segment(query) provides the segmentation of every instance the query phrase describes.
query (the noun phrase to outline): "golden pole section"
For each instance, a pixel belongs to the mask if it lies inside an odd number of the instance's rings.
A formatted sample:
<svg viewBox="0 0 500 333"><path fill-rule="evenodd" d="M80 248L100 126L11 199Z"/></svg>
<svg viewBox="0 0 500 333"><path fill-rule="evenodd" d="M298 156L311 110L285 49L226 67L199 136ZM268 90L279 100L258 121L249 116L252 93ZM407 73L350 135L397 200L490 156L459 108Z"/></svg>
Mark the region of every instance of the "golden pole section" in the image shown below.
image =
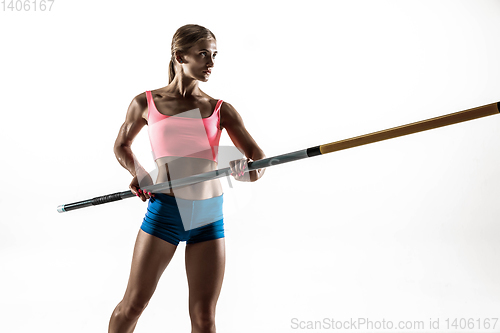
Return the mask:
<svg viewBox="0 0 500 333"><path fill-rule="evenodd" d="M326 154L332 152L355 147L367 144L402 136L427 130L445 126L499 113L499 102L486 105L450 114L417 122L372 133L323 145L319 146L321 154Z"/></svg>

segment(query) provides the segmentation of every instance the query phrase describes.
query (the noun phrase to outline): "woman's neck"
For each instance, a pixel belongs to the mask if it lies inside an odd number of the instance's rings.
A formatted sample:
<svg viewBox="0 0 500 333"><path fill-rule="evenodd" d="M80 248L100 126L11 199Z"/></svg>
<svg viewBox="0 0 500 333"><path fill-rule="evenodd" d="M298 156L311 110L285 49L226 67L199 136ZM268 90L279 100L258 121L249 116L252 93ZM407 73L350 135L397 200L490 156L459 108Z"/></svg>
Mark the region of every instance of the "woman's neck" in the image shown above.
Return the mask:
<svg viewBox="0 0 500 333"><path fill-rule="evenodd" d="M188 78L184 76L182 77L176 75L171 83L166 87L166 91L180 97L187 98L194 97L198 97L202 95L202 93L198 85L198 81L195 79Z"/></svg>

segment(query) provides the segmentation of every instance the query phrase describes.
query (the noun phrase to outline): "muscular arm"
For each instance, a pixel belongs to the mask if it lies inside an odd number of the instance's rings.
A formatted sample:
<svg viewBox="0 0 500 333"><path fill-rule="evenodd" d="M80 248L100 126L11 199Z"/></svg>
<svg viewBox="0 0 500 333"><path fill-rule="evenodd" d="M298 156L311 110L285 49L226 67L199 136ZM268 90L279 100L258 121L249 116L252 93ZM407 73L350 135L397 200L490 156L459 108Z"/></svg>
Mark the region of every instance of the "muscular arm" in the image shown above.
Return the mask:
<svg viewBox="0 0 500 333"><path fill-rule="evenodd" d="M144 111L147 107L147 102L143 93L134 98L129 106L126 116L126 118L120 129L114 145L114 152L117 159L122 166L130 172L133 177L136 177L136 171L134 163L134 159L131 147L133 141L144 125L148 124L142 116Z"/></svg>
<svg viewBox="0 0 500 333"><path fill-rule="evenodd" d="M254 161L262 159L266 157L262 149L258 145L246 129L243 122L242 118L232 105L224 101L221 108L221 127L224 127L227 131L229 136L236 147L243 151L246 157ZM265 169L266 168L254 170L249 172L250 180L252 182L256 181L264 175Z"/></svg>

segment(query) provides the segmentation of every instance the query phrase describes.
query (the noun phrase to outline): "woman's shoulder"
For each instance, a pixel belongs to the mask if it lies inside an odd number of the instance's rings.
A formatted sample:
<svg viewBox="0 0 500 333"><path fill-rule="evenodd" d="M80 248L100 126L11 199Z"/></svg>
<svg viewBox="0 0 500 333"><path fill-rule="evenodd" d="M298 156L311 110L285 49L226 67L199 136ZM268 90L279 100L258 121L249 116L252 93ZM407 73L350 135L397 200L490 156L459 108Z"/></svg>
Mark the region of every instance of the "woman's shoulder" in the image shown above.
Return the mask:
<svg viewBox="0 0 500 333"><path fill-rule="evenodd" d="M147 98L146 91L140 93L134 97L134 101L135 101L141 105L145 105L147 108Z"/></svg>
<svg viewBox="0 0 500 333"><path fill-rule="evenodd" d="M242 124L243 121L241 116L238 112L233 106L233 105L228 102L224 100L221 106L220 107L220 120L221 128L227 128L227 127L232 125L233 124Z"/></svg>
<svg viewBox="0 0 500 333"><path fill-rule="evenodd" d="M226 114L232 114L233 116L238 113L231 103L230 103L225 100L224 99L220 107L220 112Z"/></svg>
<svg viewBox="0 0 500 333"><path fill-rule="evenodd" d="M204 92L202 92L203 99L206 101L201 103L206 103L207 101L210 105L212 110L214 110L217 106L217 105L221 100L220 112L222 112L222 108L226 108L225 104L227 104L227 102L221 99L212 97Z"/></svg>
<svg viewBox="0 0 500 333"><path fill-rule="evenodd" d="M147 99L146 92L142 92L134 97L131 102L129 108L129 109L132 108L136 111L133 112L136 113L140 114L143 119L147 122L148 114L148 103Z"/></svg>

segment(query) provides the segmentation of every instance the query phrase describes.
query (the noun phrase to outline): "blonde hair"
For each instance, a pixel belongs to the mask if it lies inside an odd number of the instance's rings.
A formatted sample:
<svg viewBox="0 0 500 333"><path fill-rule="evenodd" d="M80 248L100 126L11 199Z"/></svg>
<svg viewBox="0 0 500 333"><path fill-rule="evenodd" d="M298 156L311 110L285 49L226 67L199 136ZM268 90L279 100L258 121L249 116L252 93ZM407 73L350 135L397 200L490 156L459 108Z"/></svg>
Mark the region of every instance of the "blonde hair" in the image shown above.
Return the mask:
<svg viewBox="0 0 500 333"><path fill-rule="evenodd" d="M169 66L169 83L172 82L175 76L175 56L176 52L187 52L187 50L193 46L201 39L212 39L216 40L215 35L208 29L202 26L195 24L188 24L179 28L175 33L172 39L171 50L171 58Z"/></svg>

